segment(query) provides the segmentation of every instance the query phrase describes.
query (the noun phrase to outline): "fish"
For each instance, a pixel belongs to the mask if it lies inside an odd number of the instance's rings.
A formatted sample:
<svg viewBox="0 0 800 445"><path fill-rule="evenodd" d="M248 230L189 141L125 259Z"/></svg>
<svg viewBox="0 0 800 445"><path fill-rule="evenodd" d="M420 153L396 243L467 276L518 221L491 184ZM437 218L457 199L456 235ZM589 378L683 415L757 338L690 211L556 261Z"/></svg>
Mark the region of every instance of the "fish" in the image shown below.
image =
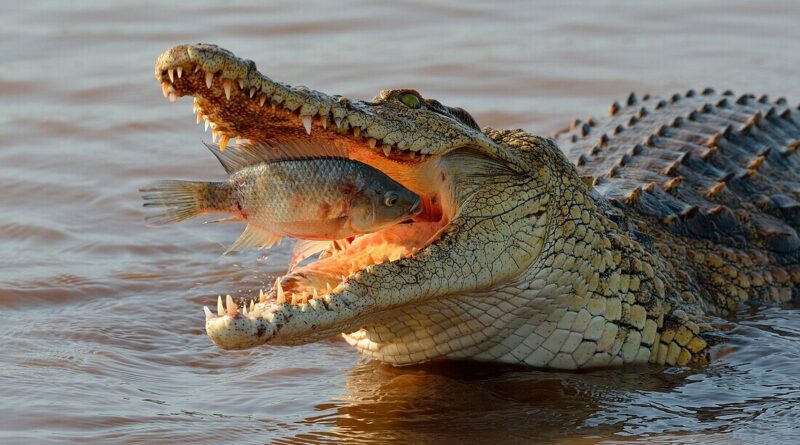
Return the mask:
<svg viewBox="0 0 800 445"><path fill-rule="evenodd" d="M334 147L313 146L297 142L253 142L221 151L211 144L205 144L221 163L229 177L223 181L160 180L140 188L145 208L156 211L145 217L146 225L163 226L210 214L225 214L229 216L212 222L245 221L247 225L241 235L223 254L250 248L269 248L287 237L306 240L296 244L291 267L304 257L326 248L326 243L377 231L410 219L422 212L420 197L382 172L364 163L350 159Z"/></svg>

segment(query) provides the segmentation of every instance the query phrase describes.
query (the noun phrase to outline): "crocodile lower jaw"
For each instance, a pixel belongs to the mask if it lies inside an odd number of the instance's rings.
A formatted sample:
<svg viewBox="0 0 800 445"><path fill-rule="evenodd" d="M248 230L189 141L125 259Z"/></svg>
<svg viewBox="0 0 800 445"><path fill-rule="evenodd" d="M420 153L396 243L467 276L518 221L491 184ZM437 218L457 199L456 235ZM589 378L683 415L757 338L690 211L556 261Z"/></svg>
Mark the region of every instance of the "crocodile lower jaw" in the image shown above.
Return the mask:
<svg viewBox="0 0 800 445"><path fill-rule="evenodd" d="M270 341L281 329L292 330L290 320L308 316L312 320L318 320L326 313L347 318L371 312L370 302L355 297L347 291L352 284L361 281L362 274L369 274L376 268L418 255L428 246L435 244L442 229L447 227L446 218L439 221L419 221L398 225L378 232L357 237L350 244L323 252L322 257L277 279L273 288L266 292L260 291L257 299L236 302L228 295L223 303L222 297L218 297L216 314L206 306L206 329L214 344L227 349L238 349L250 347ZM303 343L302 336L284 335L290 342L278 341L282 344ZM306 323L301 323L303 329L308 327ZM330 335L339 333L333 330Z"/></svg>

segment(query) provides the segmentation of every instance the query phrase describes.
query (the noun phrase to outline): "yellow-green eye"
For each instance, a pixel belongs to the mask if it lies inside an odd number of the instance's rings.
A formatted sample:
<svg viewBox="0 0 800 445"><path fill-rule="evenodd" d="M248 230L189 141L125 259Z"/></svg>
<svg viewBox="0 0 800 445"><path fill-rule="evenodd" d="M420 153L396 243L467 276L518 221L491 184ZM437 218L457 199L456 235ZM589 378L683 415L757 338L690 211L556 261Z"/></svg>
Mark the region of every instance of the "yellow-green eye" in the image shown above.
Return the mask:
<svg viewBox="0 0 800 445"><path fill-rule="evenodd" d="M390 207L396 204L396 203L399 198L398 194L394 192L387 192L384 196L384 202L387 207Z"/></svg>
<svg viewBox="0 0 800 445"><path fill-rule="evenodd" d="M411 108L416 109L420 108L421 104L420 99L416 96L412 94L404 94L399 98L404 104Z"/></svg>

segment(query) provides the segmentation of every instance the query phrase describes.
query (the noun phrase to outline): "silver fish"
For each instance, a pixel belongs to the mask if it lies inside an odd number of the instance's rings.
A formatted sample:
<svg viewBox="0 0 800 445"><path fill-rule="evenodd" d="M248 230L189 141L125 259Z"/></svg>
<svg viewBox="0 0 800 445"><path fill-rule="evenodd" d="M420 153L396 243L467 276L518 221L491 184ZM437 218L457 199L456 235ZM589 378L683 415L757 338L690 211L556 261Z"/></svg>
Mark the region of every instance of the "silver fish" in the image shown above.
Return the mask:
<svg viewBox="0 0 800 445"><path fill-rule="evenodd" d="M230 214L223 221L246 221L248 225L240 237L225 253L246 248L264 248L272 246L286 236L308 240L340 240L358 235L377 231L416 216L421 212L420 197L378 170L366 164L341 156L334 150L327 150L335 156L306 155L321 152L294 145L278 145L271 142L230 148L223 152L206 143L229 174L229 180L215 182L172 180L158 181L140 189L145 207L158 208L158 212L144 218L148 224L161 226L208 214Z"/></svg>

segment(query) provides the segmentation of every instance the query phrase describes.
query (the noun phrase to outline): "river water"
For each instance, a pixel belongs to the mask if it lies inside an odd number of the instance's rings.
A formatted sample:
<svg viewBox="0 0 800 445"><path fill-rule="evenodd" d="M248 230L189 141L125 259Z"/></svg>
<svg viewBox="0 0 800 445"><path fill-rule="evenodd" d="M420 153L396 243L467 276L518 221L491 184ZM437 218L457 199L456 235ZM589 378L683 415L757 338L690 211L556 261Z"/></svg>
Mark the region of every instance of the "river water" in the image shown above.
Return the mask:
<svg viewBox="0 0 800 445"><path fill-rule="evenodd" d="M745 308L730 325L729 340L707 368L632 368L581 373L559 373L463 363L396 369L362 359L339 338L295 348L267 347L234 353L216 349L204 334L202 305L213 304L218 294L249 295L284 270L288 248L220 257L242 228L188 223L158 230L144 227L137 187L153 179L171 177L222 178L222 169L199 142L210 137L193 123L191 99L169 105L152 75L156 55L175 43L214 42L254 61L271 78L366 100L382 88L413 87L445 103L467 108L483 126L520 127L547 135L577 117L605 113L609 103L633 90L664 95L704 86L800 99L800 4L791 1L527 2L400 1L388 2L271 2L53 1L4 1L0 18L0 444L55 443L535 443L798 443L800 436L800 307Z"/></svg>

